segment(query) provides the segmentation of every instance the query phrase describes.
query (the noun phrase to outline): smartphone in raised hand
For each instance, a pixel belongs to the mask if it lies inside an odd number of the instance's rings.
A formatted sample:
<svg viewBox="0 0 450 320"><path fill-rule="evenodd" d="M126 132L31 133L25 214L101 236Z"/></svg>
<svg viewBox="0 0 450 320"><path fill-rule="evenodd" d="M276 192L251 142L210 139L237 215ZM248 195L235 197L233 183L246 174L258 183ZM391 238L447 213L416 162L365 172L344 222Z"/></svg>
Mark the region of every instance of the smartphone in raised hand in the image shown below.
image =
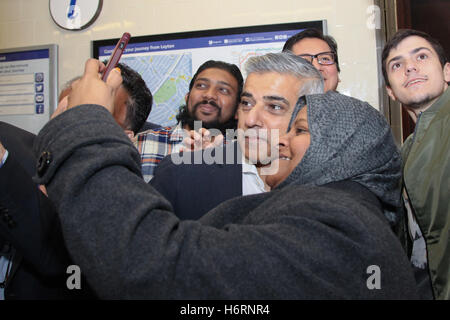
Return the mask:
<svg viewBox="0 0 450 320"><path fill-rule="evenodd" d="M131 37L131 35L127 32L125 32L122 36L121 38L116 45L115 49L110 57L105 70L102 75L102 81L106 81L110 71L116 67Z"/></svg>

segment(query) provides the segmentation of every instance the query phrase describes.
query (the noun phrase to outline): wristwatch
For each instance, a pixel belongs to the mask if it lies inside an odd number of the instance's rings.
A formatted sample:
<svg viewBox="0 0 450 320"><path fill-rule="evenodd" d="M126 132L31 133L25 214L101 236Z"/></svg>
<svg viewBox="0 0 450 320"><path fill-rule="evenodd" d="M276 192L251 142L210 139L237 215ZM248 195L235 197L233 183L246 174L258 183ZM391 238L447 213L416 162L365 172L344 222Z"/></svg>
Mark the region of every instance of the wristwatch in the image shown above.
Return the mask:
<svg viewBox="0 0 450 320"><path fill-rule="evenodd" d="M98 17L101 11L103 0L49 0L49 8L51 16L54 22L60 27L67 30L81 30L86 28L92 24Z"/></svg>

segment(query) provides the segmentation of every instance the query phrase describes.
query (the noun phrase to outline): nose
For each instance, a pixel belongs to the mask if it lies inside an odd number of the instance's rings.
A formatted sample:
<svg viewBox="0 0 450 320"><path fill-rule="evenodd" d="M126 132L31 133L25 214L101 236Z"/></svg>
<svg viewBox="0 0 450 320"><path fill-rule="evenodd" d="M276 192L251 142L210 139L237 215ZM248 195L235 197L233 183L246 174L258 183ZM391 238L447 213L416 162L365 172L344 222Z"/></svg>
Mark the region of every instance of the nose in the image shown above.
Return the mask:
<svg viewBox="0 0 450 320"><path fill-rule="evenodd" d="M280 150L283 148L288 148L289 146L289 142L292 137L293 135L294 137L294 130L292 127L291 130L289 132L285 132L282 134L280 134L279 143L278 143Z"/></svg>
<svg viewBox="0 0 450 320"><path fill-rule="evenodd" d="M413 60L409 60L406 65L405 72L408 74L414 71L415 72L419 71L418 70L418 68L416 64Z"/></svg>
<svg viewBox="0 0 450 320"><path fill-rule="evenodd" d="M278 147L278 149L279 153L284 155L285 156L290 157L290 154L289 143L292 136L291 132L290 132L282 134L279 138Z"/></svg>
<svg viewBox="0 0 450 320"><path fill-rule="evenodd" d="M314 58L312 61L313 66L314 66L317 70L322 71L322 65L318 63L318 58Z"/></svg>
<svg viewBox="0 0 450 320"><path fill-rule="evenodd" d="M217 100L217 92L215 88L211 86L206 90L203 93L203 98L206 100Z"/></svg>
<svg viewBox="0 0 450 320"><path fill-rule="evenodd" d="M261 113L258 106L254 106L251 110L248 111L245 120L245 124L247 128L259 127L262 128Z"/></svg>

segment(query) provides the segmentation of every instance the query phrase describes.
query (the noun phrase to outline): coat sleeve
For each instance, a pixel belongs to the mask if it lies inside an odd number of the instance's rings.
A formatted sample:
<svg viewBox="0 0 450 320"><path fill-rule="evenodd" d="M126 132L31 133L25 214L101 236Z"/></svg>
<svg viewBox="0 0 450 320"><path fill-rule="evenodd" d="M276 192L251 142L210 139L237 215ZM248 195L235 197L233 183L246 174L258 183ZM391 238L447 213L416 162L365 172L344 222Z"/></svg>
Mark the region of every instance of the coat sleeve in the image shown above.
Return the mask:
<svg viewBox="0 0 450 320"><path fill-rule="evenodd" d="M198 220L209 211L225 201L238 196L242 196L242 165L236 161L232 162L226 159L232 158L236 159L240 156L235 145L225 147L220 146L214 149L199 150L192 152L186 152L177 155L177 159L182 159L183 163L177 163L177 160L172 161L172 155L169 155L164 158L155 170L154 178L148 183L152 186L166 198L172 205L174 214L181 220Z"/></svg>

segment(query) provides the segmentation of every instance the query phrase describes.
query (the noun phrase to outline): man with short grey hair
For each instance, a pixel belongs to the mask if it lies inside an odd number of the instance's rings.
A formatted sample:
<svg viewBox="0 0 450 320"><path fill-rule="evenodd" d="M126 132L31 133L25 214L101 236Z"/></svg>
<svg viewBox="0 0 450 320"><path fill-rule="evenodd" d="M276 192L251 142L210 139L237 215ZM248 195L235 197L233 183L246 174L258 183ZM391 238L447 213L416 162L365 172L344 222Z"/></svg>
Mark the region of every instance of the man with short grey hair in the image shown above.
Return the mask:
<svg viewBox="0 0 450 320"><path fill-rule="evenodd" d="M150 184L154 187L171 202L175 213L180 219L197 219L222 202L236 196L260 193L270 190L265 183L264 171L268 173L276 168L271 167L271 160L278 158L278 136L286 132L294 108L299 97L308 94L323 93L324 89L323 79L319 71L307 61L291 53L271 53L250 58L245 66L247 76L236 115L238 122L238 133L231 136L237 137L237 142L230 142L224 146L182 154L173 154L167 157L160 163ZM173 160L182 157L185 161L181 163ZM213 159L212 163L206 159Z"/></svg>

